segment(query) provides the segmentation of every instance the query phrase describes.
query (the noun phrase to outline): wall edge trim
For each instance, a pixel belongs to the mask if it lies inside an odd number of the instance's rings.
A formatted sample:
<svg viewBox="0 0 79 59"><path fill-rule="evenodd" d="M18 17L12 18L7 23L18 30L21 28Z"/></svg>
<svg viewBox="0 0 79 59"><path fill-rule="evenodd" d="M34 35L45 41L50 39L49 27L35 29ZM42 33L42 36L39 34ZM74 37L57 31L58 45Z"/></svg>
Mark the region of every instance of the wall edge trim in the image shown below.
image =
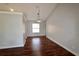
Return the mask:
<svg viewBox="0 0 79 59"><path fill-rule="evenodd" d="M57 42L57 41L51 39L53 38L46 36L48 39L54 42L60 46L67 50L76 56L79 56L79 54L78 54L74 52L68 48Z"/></svg>

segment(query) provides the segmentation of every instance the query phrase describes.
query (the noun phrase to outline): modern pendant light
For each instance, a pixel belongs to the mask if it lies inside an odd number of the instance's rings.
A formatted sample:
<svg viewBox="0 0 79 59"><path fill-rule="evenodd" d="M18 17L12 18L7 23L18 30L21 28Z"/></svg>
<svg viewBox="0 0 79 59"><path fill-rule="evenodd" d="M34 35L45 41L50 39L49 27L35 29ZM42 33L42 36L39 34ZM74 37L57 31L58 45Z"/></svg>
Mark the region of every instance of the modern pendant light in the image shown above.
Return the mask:
<svg viewBox="0 0 79 59"><path fill-rule="evenodd" d="M37 22L41 22L40 15L40 10L39 6L35 7L37 8Z"/></svg>

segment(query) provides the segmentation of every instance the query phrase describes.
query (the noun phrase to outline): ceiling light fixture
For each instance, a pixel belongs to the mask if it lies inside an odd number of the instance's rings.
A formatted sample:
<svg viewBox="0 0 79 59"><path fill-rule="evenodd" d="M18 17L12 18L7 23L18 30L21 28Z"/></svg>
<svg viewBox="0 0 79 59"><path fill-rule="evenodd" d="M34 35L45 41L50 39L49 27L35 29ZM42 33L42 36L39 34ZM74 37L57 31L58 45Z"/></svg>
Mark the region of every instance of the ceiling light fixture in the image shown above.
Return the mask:
<svg viewBox="0 0 79 59"><path fill-rule="evenodd" d="M15 10L11 8L10 7L10 11L13 12Z"/></svg>
<svg viewBox="0 0 79 59"><path fill-rule="evenodd" d="M41 22L39 19L37 22Z"/></svg>
<svg viewBox="0 0 79 59"><path fill-rule="evenodd" d="M37 11L37 22L41 22L40 15L40 10L39 6L36 7Z"/></svg>

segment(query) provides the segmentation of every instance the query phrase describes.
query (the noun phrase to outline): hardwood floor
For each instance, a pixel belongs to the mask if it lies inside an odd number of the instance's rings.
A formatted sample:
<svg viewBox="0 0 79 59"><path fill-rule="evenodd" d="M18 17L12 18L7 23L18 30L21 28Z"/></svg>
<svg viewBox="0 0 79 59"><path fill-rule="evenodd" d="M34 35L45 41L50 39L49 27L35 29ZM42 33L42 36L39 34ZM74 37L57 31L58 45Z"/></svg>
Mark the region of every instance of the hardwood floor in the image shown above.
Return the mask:
<svg viewBox="0 0 79 59"><path fill-rule="evenodd" d="M40 36L42 37L29 37L26 39L26 43L24 47L20 48L15 48L5 49L1 49L0 51L0 55L5 56L74 56L74 55L66 50L55 43L51 41L44 36Z"/></svg>

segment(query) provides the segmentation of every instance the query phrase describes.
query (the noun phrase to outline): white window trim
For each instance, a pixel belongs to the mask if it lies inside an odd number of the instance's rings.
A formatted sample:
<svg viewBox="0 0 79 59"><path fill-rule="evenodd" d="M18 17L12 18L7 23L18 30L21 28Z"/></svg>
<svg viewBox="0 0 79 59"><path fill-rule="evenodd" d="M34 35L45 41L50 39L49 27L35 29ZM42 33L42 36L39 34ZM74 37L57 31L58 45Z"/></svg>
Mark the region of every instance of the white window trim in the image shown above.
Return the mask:
<svg viewBox="0 0 79 59"><path fill-rule="evenodd" d="M32 33L40 33L40 24L38 23L32 23ZM39 28L33 28L33 24L39 24ZM34 29L37 29L39 31L34 31Z"/></svg>

